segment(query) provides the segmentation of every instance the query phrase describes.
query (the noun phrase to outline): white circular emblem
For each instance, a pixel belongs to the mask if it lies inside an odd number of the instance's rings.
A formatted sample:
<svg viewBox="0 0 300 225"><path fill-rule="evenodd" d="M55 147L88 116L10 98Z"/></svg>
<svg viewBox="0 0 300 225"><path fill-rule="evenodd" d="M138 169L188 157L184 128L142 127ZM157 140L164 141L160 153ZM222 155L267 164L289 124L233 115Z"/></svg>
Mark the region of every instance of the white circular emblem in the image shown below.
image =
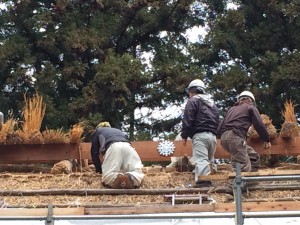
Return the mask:
<svg viewBox="0 0 300 225"><path fill-rule="evenodd" d="M157 148L160 155L167 156L172 155L174 153L175 147L173 143L174 142L168 141L163 141L159 143Z"/></svg>

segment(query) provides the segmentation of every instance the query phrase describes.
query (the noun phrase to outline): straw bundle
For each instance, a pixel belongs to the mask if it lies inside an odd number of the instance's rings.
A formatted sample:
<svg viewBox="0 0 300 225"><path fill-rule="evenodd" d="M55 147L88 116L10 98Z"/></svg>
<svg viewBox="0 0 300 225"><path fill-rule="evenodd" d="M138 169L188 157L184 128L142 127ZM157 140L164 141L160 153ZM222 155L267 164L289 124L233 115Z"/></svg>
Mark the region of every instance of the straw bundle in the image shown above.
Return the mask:
<svg viewBox="0 0 300 225"><path fill-rule="evenodd" d="M42 144L44 143L44 139L42 133L39 131L34 131L28 134L28 138L27 142L30 144Z"/></svg>
<svg viewBox="0 0 300 225"><path fill-rule="evenodd" d="M23 111L23 117L22 130L27 133L38 131L40 130L43 118L45 114L46 106L43 102L43 97L41 96L37 93L35 96L30 99L27 99L26 94L24 94L24 101L25 105Z"/></svg>
<svg viewBox="0 0 300 225"><path fill-rule="evenodd" d="M55 130L46 128L46 130L42 132L43 138L44 138L44 142L45 144L62 143L69 143L70 141L70 140L67 133L63 132L63 130L61 129Z"/></svg>
<svg viewBox="0 0 300 225"><path fill-rule="evenodd" d="M281 137L298 137L299 135L299 127L295 116L294 107L295 106L292 101L286 101L284 105L285 108L283 112L282 111L282 116L283 116L285 121L284 122L281 129L280 134Z"/></svg>
<svg viewBox="0 0 300 225"><path fill-rule="evenodd" d="M82 123L80 123L73 125L73 126L70 132L70 143L77 143L81 141L81 136L84 130Z"/></svg>
<svg viewBox="0 0 300 225"><path fill-rule="evenodd" d="M266 115L265 114L261 114L261 119L266 128L270 138L273 139L277 137L277 131L273 124L272 125L272 120ZM253 126L253 124L249 129L248 133L248 137L252 139L258 139L259 137L258 133L257 132Z"/></svg>
<svg viewBox="0 0 300 225"><path fill-rule="evenodd" d="M43 144L44 140L43 136L42 136L41 132L37 131L29 133L25 132L22 130L17 130L6 134L5 143L8 144Z"/></svg>
<svg viewBox="0 0 300 225"><path fill-rule="evenodd" d="M6 137L6 144L10 144L12 145L17 144L21 144L28 143L28 134L25 132L21 130L17 130L11 133L8 133Z"/></svg>
<svg viewBox="0 0 300 225"><path fill-rule="evenodd" d="M266 115L264 114L259 115L261 116L262 121L264 125L268 125L272 124L272 120Z"/></svg>
<svg viewBox="0 0 300 225"><path fill-rule="evenodd" d="M6 138L7 134L12 133L13 133L16 128L17 128L18 122L17 120L12 117L12 114L9 114L10 118L2 125L2 128L0 132L0 144L4 144L6 142Z"/></svg>
<svg viewBox="0 0 300 225"><path fill-rule="evenodd" d="M72 170L73 165L71 161L67 160L62 160L64 161L61 161L55 164L54 165L51 169L50 173L55 174L61 174L66 173L64 174L69 174L73 171Z"/></svg>

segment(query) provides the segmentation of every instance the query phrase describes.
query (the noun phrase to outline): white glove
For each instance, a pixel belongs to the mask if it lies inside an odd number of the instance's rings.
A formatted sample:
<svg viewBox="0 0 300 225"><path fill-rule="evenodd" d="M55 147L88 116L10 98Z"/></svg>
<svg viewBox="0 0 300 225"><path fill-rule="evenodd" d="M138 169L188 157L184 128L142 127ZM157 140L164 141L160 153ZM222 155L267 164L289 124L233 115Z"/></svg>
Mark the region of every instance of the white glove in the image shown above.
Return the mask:
<svg viewBox="0 0 300 225"><path fill-rule="evenodd" d="M271 147L271 143L269 142L265 142L264 144L264 148L267 149L269 149Z"/></svg>

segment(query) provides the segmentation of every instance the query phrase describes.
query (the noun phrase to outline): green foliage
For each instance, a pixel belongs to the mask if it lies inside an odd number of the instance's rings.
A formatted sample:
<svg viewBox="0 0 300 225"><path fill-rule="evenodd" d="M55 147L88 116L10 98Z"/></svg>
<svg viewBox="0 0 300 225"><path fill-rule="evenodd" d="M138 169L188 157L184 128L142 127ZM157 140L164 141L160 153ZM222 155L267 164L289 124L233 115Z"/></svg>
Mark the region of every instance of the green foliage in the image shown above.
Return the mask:
<svg viewBox="0 0 300 225"><path fill-rule="evenodd" d="M274 124L279 128L283 122L281 115L281 111L285 101L290 99L296 102L300 103L300 89L299 91L300 77L298 74L299 54L299 32L300 18L298 12L300 6L298 2L293 0L289 1L273 0L256 0L252 1L232 1L237 4L237 9L225 9L216 15L215 19L210 19L211 29L206 38L205 44L210 54L209 58L206 62L212 90L219 103L220 108L225 109L234 103L233 97L243 90L249 90L253 92L256 97L258 107L262 113L268 114L272 119ZM294 110L299 113L299 107ZM226 100L231 99L231 101L224 101L224 96ZM209 3L209 7L213 8Z"/></svg>
<svg viewBox="0 0 300 225"><path fill-rule="evenodd" d="M196 78L204 79L209 85L208 90L214 95L220 109L224 110L234 103L236 95L247 88L255 94L259 109L270 116L277 127L282 123L281 110L285 101L291 99L299 107L300 98L299 87L299 66L300 30L299 3L295 0L284 1L280 0L226 1L209 0L199 1L186 0L182 1L159 0L132 1L114 0L69 1L63 0L35 0L13 1L3 0L6 7L0 14L0 86L2 91L0 95L1 109L4 113L11 109L19 118L23 102L23 93L33 94L37 91L43 95L47 105L43 127L53 128L62 127L67 128L83 120L87 127L87 133L101 120L108 120L113 126L127 130L131 140L151 139L162 133L167 137L178 132L175 128L180 122L180 114L167 119L148 118L136 118L134 110L143 108L164 109L171 105L181 105L186 98L184 89L190 81ZM208 26L208 34L196 43L191 43L184 33L191 27L204 25ZM227 8L228 3L235 3L237 8ZM299 115L299 108L294 109Z"/></svg>
<svg viewBox="0 0 300 225"><path fill-rule="evenodd" d="M201 72L192 61L187 51L189 43L184 35L185 31L195 25L204 25L204 18L201 14L201 10L193 11L198 6L192 1L157 1L153 0L143 1L102 0L82 1L78 0L72 1L58 0L54 1L36 0L24 1L2 1L8 7L0 13L0 43L0 74L2 94L1 99L3 111L10 109L17 111L22 107L22 97L24 90L33 95L37 90L43 95L47 105L46 114L43 124L44 128L67 127L80 121L84 121L92 126L99 114L99 119L108 120L114 126L120 128L130 125L128 130L132 140L135 128L146 129L152 134L158 129L135 118L134 109L144 107L159 107L164 108L169 104L182 102L184 86L193 78ZM145 52L152 55L153 63L150 68L143 58ZM175 119L172 124L179 122Z"/></svg>

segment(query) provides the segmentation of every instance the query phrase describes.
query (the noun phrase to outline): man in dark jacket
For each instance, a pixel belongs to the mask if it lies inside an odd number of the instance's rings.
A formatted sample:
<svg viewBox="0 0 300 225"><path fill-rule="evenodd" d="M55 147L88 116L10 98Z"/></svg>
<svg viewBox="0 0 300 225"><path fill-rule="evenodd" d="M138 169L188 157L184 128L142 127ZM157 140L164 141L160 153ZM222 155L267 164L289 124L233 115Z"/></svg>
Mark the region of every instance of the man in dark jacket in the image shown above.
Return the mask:
<svg viewBox="0 0 300 225"><path fill-rule="evenodd" d="M269 136L265 127L261 119L260 114L254 104L255 100L254 96L251 92L247 91L243 91L238 98L238 104L230 108L226 114L224 120L220 124L218 128L218 132L221 136L221 144L223 148L231 154L231 158L233 170L234 172L236 169L236 164L239 163L241 164L241 171L246 172L257 171L260 165L260 156L251 146L247 145L247 133L249 129L252 124L258 133L260 137L265 143L265 148L271 148L270 140Z"/></svg>
<svg viewBox="0 0 300 225"><path fill-rule="evenodd" d="M219 121L219 114L218 110L213 101L211 95L205 93L205 85L201 80L197 79L191 82L186 90L189 95L189 99L185 107L183 120L182 125L181 136L185 144L188 137L192 138L192 149L193 159L195 163L195 171L194 169L195 177L196 187L204 187L212 185L211 181L203 181L199 180L199 175L208 175L212 173L211 169L216 170L216 166L214 163L214 156L216 149L216 137L217 129Z"/></svg>
<svg viewBox="0 0 300 225"><path fill-rule="evenodd" d="M142 168L143 166L140 158L136 151L131 145L125 135L122 131L115 128L111 128L108 122L103 122L98 125L96 130L92 137L91 154L92 160L95 167L97 173L102 173L102 183L113 188L118 189L127 189L136 188L140 186L144 176L142 172ZM101 162L99 156L99 152L101 152L103 156L103 163L101 168Z"/></svg>

